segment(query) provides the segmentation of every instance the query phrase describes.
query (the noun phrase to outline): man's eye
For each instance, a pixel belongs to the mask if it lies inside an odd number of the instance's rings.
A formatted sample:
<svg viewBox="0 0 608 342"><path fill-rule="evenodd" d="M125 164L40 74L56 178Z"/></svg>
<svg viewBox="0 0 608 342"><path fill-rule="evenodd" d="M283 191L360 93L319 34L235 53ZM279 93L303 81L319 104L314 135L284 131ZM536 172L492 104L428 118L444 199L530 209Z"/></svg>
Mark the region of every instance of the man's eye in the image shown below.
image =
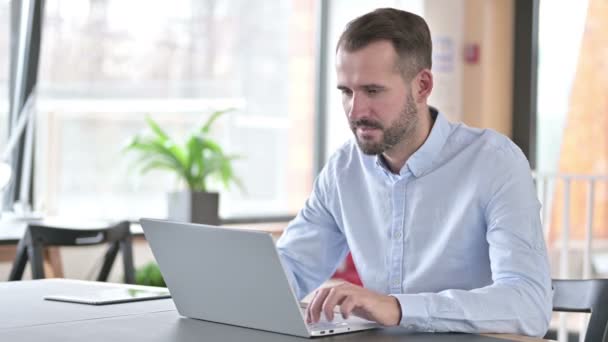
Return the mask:
<svg viewBox="0 0 608 342"><path fill-rule="evenodd" d="M375 88L369 88L371 89L367 89L367 93L371 95L375 95L375 94L379 93L379 90Z"/></svg>
<svg viewBox="0 0 608 342"><path fill-rule="evenodd" d="M348 96L352 94L352 91L348 89L341 89L342 96L343 95L344 95Z"/></svg>

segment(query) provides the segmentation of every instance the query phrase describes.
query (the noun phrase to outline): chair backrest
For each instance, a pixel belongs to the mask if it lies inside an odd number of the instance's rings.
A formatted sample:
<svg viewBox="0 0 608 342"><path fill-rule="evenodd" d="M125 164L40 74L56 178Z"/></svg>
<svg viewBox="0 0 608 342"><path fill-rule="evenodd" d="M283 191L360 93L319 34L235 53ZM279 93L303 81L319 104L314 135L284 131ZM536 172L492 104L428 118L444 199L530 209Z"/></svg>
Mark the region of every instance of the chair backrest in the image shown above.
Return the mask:
<svg viewBox="0 0 608 342"><path fill-rule="evenodd" d="M29 223L26 234L34 241L38 242L45 246L68 246L93 245L103 243L111 243L120 241L130 236L130 225L128 221L123 221L102 227L98 226L90 228L84 227L67 227L39 222Z"/></svg>
<svg viewBox="0 0 608 342"><path fill-rule="evenodd" d="M70 227L41 222L35 222L29 223L23 238L19 242L15 259L8 280L21 280L28 258L31 264L33 280L44 278L43 259L43 248L49 246L79 246L109 243L109 247L104 256L104 260L97 281L107 281L110 272L118 251L122 251L125 280L129 284L135 282L130 229L130 223L125 221L103 226L87 227L86 223L79 227Z"/></svg>
<svg viewBox="0 0 608 342"><path fill-rule="evenodd" d="M572 280L566 280L554 279L552 283L554 288L553 307L553 311L571 312L591 313L585 339L585 342L608 342L608 279Z"/></svg>

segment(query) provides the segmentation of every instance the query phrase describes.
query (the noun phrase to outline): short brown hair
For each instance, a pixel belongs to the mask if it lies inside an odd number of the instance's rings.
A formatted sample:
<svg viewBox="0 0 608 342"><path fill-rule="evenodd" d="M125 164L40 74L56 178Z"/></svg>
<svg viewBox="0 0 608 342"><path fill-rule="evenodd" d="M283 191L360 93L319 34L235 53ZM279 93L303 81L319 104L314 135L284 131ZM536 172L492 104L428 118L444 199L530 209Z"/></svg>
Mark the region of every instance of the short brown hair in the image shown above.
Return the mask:
<svg viewBox="0 0 608 342"><path fill-rule="evenodd" d="M424 19L416 14L391 8L380 8L357 18L348 23L337 44L336 51L341 47L348 51L356 51L376 41L387 40L391 42L399 58L397 66L406 78L413 77L421 70L426 68L430 69L432 65L432 45L430 31Z"/></svg>

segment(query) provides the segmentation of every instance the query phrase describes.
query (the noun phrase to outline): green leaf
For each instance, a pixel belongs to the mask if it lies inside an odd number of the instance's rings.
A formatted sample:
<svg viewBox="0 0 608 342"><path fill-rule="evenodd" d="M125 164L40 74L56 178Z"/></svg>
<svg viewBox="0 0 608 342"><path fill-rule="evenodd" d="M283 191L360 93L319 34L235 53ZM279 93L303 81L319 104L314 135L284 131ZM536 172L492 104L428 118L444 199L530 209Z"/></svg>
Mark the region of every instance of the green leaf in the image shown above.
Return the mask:
<svg viewBox="0 0 608 342"><path fill-rule="evenodd" d="M121 149L122 153L127 152L132 149L136 148L136 147L139 143L140 138L139 135L135 135L129 140L125 143Z"/></svg>
<svg viewBox="0 0 608 342"><path fill-rule="evenodd" d="M237 156L229 156L225 155L220 145L214 140L209 138L208 134L213 124L219 117L233 109L215 111L199 129L190 134L183 144L178 144L150 117L146 116L146 122L153 134L149 135L136 134L123 146L123 151L130 151L137 154L138 158L133 163L133 169L139 169L140 172L145 173L151 170L167 170L177 175L192 191L206 191L209 178L218 179L227 189L232 181L243 189L242 183L235 175L232 166L232 161L238 158Z"/></svg>
<svg viewBox="0 0 608 342"><path fill-rule="evenodd" d="M136 269L135 280L136 284L140 285L157 286L162 287L166 287L165 283L159 268L157 264L153 262L148 263L140 268Z"/></svg>
<svg viewBox="0 0 608 342"><path fill-rule="evenodd" d="M170 138L160 127L150 116L146 115L145 119L148 125L157 136L163 140L169 140Z"/></svg>
<svg viewBox="0 0 608 342"><path fill-rule="evenodd" d="M171 140L167 140L159 147L162 151L173 158L185 169L187 165L187 153L186 149L176 144Z"/></svg>
<svg viewBox="0 0 608 342"><path fill-rule="evenodd" d="M200 182L200 176L203 171L204 167L202 158L203 142L201 137L197 135L191 135L186 144L188 153L187 156L187 164L186 168L190 174L190 178L194 186Z"/></svg>
<svg viewBox="0 0 608 342"><path fill-rule="evenodd" d="M140 174L144 174L152 170L156 170L163 169L175 171L179 174L179 169L176 169L174 164L161 160L153 160L144 164L140 168Z"/></svg>
<svg viewBox="0 0 608 342"><path fill-rule="evenodd" d="M213 124L219 117L228 112L235 110L234 108L227 108L229 109L215 111L203 125L201 129L199 130L203 133L209 133L210 129Z"/></svg>

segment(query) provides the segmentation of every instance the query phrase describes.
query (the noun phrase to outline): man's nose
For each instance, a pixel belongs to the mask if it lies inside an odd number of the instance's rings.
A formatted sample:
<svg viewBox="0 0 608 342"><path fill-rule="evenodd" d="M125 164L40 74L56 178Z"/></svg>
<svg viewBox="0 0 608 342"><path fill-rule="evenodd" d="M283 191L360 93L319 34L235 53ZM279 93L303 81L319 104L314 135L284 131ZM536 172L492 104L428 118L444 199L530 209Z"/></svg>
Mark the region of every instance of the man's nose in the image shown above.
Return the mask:
<svg viewBox="0 0 608 342"><path fill-rule="evenodd" d="M367 116L369 109L369 104L366 98L361 94L354 94L351 99L349 115L349 119L354 120Z"/></svg>

